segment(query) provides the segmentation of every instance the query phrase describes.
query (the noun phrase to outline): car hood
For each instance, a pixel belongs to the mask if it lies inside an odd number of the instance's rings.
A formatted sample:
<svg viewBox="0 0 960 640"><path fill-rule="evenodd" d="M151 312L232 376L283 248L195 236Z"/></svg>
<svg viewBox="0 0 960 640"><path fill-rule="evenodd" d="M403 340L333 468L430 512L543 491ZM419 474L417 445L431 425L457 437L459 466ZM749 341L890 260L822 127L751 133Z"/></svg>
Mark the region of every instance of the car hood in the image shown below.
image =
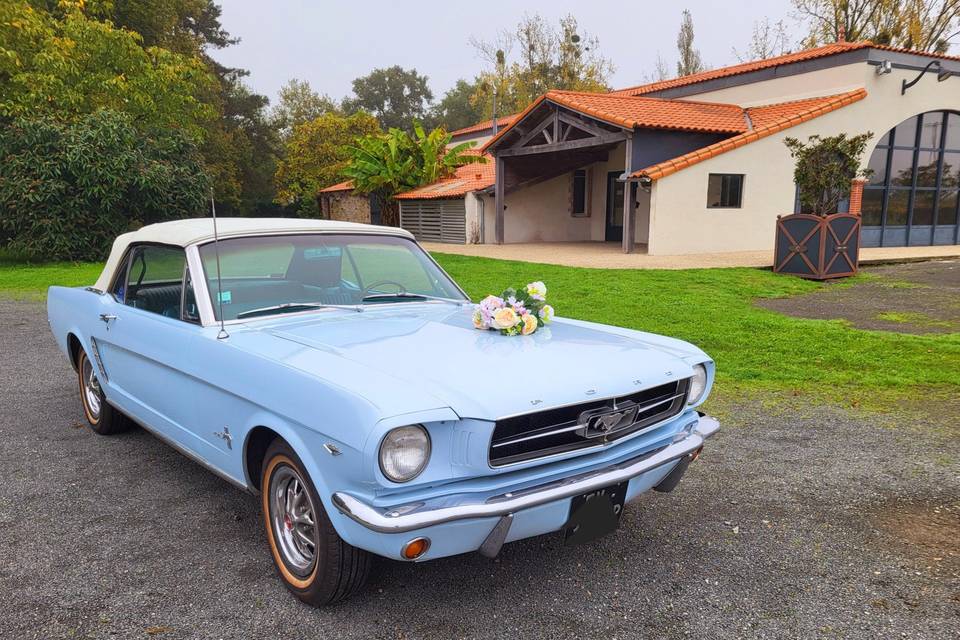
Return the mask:
<svg viewBox="0 0 960 640"><path fill-rule="evenodd" d="M502 336L498 332L474 329L471 308L438 304L393 304L369 309L363 312L321 313L295 318L289 317L259 328L275 337L335 355L377 372L378 383L353 391L376 402L389 394L422 394L437 399L464 418L490 419L603 397L619 395L692 375L692 363L706 359L702 352L687 343L633 331L558 318L531 336ZM396 380L396 384L384 388L384 380Z"/></svg>

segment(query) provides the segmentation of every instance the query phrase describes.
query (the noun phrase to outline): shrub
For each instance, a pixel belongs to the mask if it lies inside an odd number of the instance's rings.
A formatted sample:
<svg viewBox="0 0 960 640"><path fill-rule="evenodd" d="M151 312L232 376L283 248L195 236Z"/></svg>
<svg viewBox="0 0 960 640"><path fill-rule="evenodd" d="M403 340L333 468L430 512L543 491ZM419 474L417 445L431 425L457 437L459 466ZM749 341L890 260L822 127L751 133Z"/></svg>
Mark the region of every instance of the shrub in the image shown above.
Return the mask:
<svg viewBox="0 0 960 640"><path fill-rule="evenodd" d="M860 161L872 133L868 132L848 138L845 133L830 137L810 136L806 144L790 136L783 141L796 161L794 177L803 211L822 216L836 213L839 202L849 194L852 180L857 177L870 177L872 170L859 171Z"/></svg>
<svg viewBox="0 0 960 640"><path fill-rule="evenodd" d="M131 116L113 111L100 111L68 123L49 117L17 120L0 129L0 237L5 237L8 250L38 260L96 260L105 258L116 235L155 222L204 214L210 188L194 144L183 133L170 130L147 135L137 130Z"/></svg>

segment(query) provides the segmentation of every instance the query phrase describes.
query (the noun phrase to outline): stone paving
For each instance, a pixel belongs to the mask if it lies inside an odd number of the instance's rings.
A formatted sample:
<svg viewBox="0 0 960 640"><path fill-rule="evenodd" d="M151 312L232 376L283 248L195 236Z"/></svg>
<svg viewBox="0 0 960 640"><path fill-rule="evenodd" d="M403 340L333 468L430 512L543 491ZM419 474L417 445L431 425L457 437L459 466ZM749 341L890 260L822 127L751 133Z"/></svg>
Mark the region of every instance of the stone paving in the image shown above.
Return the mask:
<svg viewBox="0 0 960 640"><path fill-rule="evenodd" d="M676 255L647 255L641 245L636 253L623 254L618 243L592 242L568 242L464 245L428 242L423 242L423 246L430 252L436 252L579 267L598 268L677 269L728 267L771 267L773 260L773 251L757 251ZM928 258L960 257L960 245L940 246L866 248L861 250L860 264L906 261Z"/></svg>

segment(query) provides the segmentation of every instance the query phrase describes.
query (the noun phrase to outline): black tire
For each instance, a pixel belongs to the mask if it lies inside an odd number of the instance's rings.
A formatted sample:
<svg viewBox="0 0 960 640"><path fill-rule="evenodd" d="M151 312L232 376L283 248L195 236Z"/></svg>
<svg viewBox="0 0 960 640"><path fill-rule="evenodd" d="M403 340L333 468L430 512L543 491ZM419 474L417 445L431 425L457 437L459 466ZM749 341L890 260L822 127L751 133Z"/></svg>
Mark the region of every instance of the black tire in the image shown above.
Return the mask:
<svg viewBox="0 0 960 640"><path fill-rule="evenodd" d="M119 411L108 403L99 382L97 369L95 363L89 359L82 347L78 352L77 369L80 395L86 420L93 431L101 435L111 435L128 430L131 422Z"/></svg>
<svg viewBox="0 0 960 640"><path fill-rule="evenodd" d="M315 606L332 604L353 595L363 587L368 577L372 558L368 552L349 545L337 533L329 519L318 494L300 459L286 442L278 438L268 447L261 471L261 504L268 541L277 571L289 590L305 603ZM303 525L285 515L289 512L281 508L279 495L286 496L295 476L308 496L301 497L299 504L306 498L310 500L304 505L312 511L314 526ZM282 547L289 549L294 542L297 526L304 526L302 539L312 538L314 551L311 565L298 567L289 558L291 554L304 561L309 555L298 554L298 550L284 551Z"/></svg>

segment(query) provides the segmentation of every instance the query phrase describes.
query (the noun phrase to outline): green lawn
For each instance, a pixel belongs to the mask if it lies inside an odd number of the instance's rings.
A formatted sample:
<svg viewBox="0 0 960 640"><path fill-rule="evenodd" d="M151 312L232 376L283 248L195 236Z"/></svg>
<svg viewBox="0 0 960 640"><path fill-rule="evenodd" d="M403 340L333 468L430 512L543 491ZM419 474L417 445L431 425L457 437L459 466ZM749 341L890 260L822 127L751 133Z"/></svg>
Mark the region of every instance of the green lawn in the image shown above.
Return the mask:
<svg viewBox="0 0 960 640"><path fill-rule="evenodd" d="M854 329L840 321L807 320L785 316L752 305L755 298L789 296L810 292L824 285L755 269L719 269L676 271L648 270L595 270L438 254L436 258L474 299L534 280L543 280L549 288L548 299L561 315L671 335L697 344L717 360L719 396L736 399L742 393L769 392L779 398L797 396L886 411L927 402L932 397L955 401L960 395L960 334L922 336ZM22 297L41 298L48 284L80 285L93 283L101 268L96 264L25 265L0 259L0 293Z"/></svg>
<svg viewBox="0 0 960 640"><path fill-rule="evenodd" d="M673 336L695 343L716 359L718 374L717 391L731 399L744 392L769 391L780 397L800 396L885 411L927 401L933 396L955 403L960 394L960 334L922 336L853 329L844 322L800 319L756 307L753 299L799 295L825 285L762 270L745 268L674 271L656 270L599 270L474 258L454 255L437 255L438 260L475 300L508 286L542 279L548 286L548 299L559 315L629 327Z"/></svg>

